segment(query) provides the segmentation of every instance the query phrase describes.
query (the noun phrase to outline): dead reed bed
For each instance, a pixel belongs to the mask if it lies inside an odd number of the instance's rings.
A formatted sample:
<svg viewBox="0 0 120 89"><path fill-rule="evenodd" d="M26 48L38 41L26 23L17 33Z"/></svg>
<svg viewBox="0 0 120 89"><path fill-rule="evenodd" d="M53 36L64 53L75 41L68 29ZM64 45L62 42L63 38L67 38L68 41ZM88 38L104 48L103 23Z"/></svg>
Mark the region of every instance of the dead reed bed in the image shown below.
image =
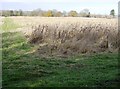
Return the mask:
<svg viewBox="0 0 120 89"><path fill-rule="evenodd" d="M92 20L74 21L68 21L52 23L40 23L40 24L36 26L32 26L32 33L27 36L30 43L37 45L39 45L39 47L37 51L41 54L54 55L73 55L83 53L90 53L107 52L116 52L118 49L118 33L117 22L108 20L106 21L100 21L94 20L90 19Z"/></svg>

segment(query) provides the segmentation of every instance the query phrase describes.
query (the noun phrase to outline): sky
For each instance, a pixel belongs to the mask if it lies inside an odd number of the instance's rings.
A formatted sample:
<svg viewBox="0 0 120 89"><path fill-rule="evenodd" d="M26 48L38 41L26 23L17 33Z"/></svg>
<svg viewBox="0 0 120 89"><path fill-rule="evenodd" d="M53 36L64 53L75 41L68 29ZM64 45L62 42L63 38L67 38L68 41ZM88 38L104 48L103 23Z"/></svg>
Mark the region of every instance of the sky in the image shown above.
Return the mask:
<svg viewBox="0 0 120 89"><path fill-rule="evenodd" d="M18 10L20 9L26 11L26 10L29 11L40 8L43 10L51 10L55 9L59 11L67 11L67 12L71 10L75 10L79 13L81 10L85 9L89 9L89 11L93 14L110 14L110 10L114 9L116 14L118 13L118 1L120 0L0 0L0 10Z"/></svg>

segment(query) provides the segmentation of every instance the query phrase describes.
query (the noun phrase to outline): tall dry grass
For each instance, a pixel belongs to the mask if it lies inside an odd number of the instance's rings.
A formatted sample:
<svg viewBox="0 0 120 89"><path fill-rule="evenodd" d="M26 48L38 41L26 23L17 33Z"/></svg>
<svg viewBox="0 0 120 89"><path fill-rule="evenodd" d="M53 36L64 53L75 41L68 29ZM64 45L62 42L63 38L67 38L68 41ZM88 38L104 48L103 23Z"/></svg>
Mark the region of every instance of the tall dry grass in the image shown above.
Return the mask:
<svg viewBox="0 0 120 89"><path fill-rule="evenodd" d="M39 45L39 46L38 50L40 54L58 55L73 55L81 53L89 53L106 52L114 52L118 50L118 43L117 45L118 39L118 35L117 22L112 20L108 20L104 19L104 22L102 19L101 22L98 18L98 21L93 19L84 19L86 20L81 19L81 21L76 20L72 21L68 20L68 21L61 19L64 21L58 21L50 23L40 23L39 25L35 26L32 27L33 30L31 34L29 34L28 38L29 42L35 44Z"/></svg>

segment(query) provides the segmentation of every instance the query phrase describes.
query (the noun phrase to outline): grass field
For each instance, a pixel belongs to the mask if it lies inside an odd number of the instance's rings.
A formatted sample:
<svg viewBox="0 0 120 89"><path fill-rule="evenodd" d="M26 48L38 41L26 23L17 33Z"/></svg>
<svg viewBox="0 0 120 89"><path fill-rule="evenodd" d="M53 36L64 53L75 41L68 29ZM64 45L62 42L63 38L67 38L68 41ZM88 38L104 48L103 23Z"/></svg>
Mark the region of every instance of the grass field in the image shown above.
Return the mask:
<svg viewBox="0 0 120 89"><path fill-rule="evenodd" d="M38 54L36 50L38 47L38 45L34 45L29 43L23 33L19 32L4 32L2 35L2 49L1 48L0 50L2 50L2 60L3 81L3 88L12 87L51 87L100 87L114 87L118 86L119 81L118 76L119 76L118 69L118 53L111 53L103 52L105 53L85 54L80 54L76 56L72 56L64 58L62 57L42 57Z"/></svg>
<svg viewBox="0 0 120 89"><path fill-rule="evenodd" d="M14 30L21 27L19 24L14 22L13 19L9 18L5 18L1 21L3 21L3 24L0 25L0 29L4 31Z"/></svg>

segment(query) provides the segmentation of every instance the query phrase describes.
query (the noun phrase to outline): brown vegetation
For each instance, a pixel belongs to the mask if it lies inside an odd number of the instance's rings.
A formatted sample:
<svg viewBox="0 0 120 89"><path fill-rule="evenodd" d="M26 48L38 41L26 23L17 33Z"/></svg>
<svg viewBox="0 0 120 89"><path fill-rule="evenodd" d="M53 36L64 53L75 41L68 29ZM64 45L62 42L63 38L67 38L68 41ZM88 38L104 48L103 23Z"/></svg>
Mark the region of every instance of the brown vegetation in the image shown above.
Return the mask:
<svg viewBox="0 0 120 89"><path fill-rule="evenodd" d="M96 22L96 20L93 20L93 22L91 18L91 22L90 20L83 20L83 22L66 22L62 23L58 22L50 24L41 24L37 26L31 27L34 29L32 33L28 36L29 42L35 44L39 45L39 46L38 50L40 54L55 55L73 55L81 53L89 53L106 52L113 52L117 51L118 47L117 43L118 39L117 23L113 21L114 22L109 22L105 20L106 21L99 22L101 21Z"/></svg>

